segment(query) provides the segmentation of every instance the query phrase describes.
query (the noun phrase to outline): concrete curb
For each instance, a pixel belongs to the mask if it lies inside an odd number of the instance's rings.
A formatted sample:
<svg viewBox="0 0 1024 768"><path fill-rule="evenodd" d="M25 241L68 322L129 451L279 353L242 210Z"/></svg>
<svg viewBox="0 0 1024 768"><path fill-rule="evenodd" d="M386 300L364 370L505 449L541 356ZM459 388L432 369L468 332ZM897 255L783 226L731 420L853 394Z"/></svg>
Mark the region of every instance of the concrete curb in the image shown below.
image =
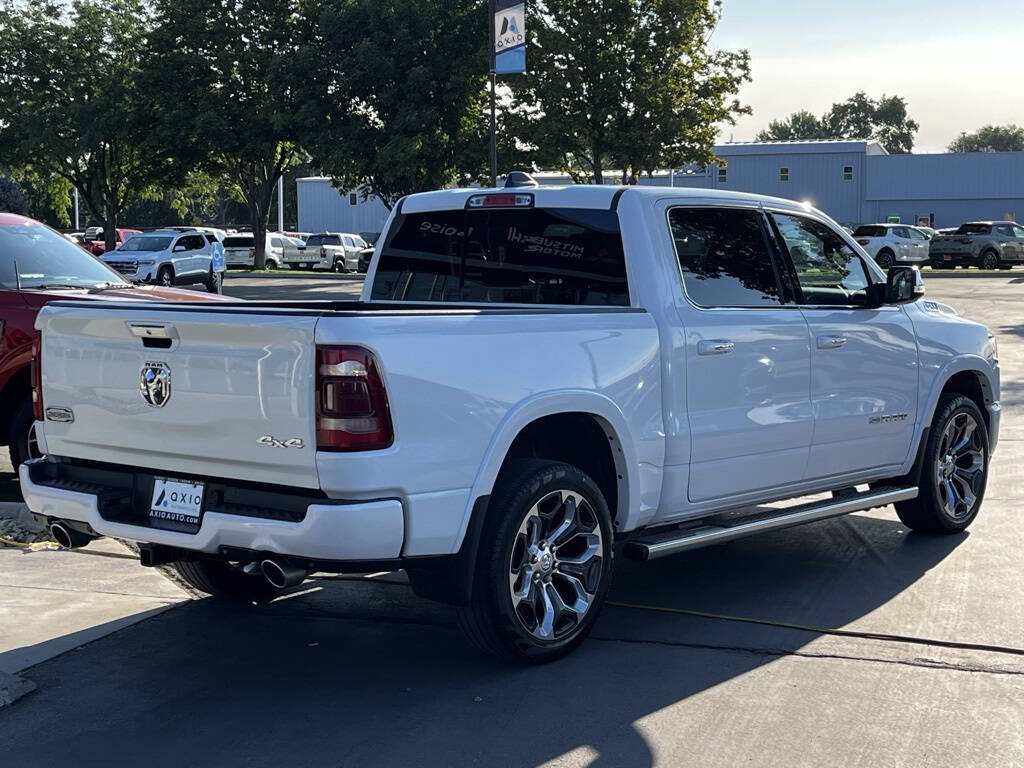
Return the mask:
<svg viewBox="0 0 1024 768"><path fill-rule="evenodd" d="M11 705L16 701L36 689L36 685L30 681L4 672L0 672L0 708Z"/></svg>

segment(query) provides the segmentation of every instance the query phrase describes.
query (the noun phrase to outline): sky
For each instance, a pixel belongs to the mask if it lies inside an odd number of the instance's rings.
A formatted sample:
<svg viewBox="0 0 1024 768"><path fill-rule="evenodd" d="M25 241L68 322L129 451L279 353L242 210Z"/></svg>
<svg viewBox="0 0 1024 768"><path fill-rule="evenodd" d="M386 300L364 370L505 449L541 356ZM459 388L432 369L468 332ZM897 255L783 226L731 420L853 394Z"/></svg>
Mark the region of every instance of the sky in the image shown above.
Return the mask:
<svg viewBox="0 0 1024 768"><path fill-rule="evenodd" d="M742 88L740 98L754 110L723 130L721 140L749 141L771 121L804 108L820 116L834 103L863 90L873 97L896 94L907 99L909 115L920 124L913 152L943 152L955 137L988 124L1024 123L1024 1L991 0L911 2L907 0L851 0L847 2L796 0L724 0L722 20L712 39L713 47L750 50L753 81Z"/></svg>

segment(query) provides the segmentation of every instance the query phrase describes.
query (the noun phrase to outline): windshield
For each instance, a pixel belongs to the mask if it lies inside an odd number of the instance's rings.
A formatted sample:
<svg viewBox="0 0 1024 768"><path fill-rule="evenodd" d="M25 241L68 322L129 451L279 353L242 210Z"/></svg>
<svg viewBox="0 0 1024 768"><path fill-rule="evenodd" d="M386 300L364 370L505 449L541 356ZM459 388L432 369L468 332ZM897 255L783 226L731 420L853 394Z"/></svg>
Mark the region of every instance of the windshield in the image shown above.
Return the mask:
<svg viewBox="0 0 1024 768"><path fill-rule="evenodd" d="M113 284L127 285L123 278L100 261L53 230L37 222L26 220L15 223L0 224L0 286L7 289L21 289L62 287L91 288Z"/></svg>
<svg viewBox="0 0 1024 768"><path fill-rule="evenodd" d="M156 236L138 235L132 237L122 245L116 249L120 252L156 252L166 250L170 245L172 238L168 236Z"/></svg>

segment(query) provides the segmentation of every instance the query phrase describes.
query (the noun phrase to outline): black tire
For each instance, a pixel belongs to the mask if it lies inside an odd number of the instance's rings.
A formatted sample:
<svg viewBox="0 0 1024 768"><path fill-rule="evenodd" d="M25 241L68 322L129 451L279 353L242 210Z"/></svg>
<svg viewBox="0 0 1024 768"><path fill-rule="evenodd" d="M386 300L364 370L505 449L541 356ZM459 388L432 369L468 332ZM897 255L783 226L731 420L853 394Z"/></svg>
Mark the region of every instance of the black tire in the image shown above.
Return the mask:
<svg viewBox="0 0 1024 768"><path fill-rule="evenodd" d="M273 271L278 269L278 266L275 260L271 259L266 259L264 266L264 271Z"/></svg>
<svg viewBox="0 0 1024 768"><path fill-rule="evenodd" d="M492 495L482 534L471 603L456 608L459 627L471 642L484 651L510 661L535 664L553 661L571 652L586 638L597 618L612 578L613 564L611 516L607 503L595 482L578 468L564 463L540 460L515 461L503 469ZM526 540L551 534L554 547L541 538L546 557L531 559ZM541 618L536 610L540 597L554 619ZM569 592L586 605L580 615L578 601L570 609L565 601ZM526 588L517 608L511 592ZM574 497L570 514L567 492L580 496L579 504ZM518 570L513 566L514 558L520 560ZM574 591L571 580L584 592ZM557 535L568 522L569 526L561 536ZM558 603L554 603L552 589L557 593ZM550 633L550 640L539 636Z"/></svg>
<svg viewBox="0 0 1024 768"><path fill-rule="evenodd" d="M1000 268L1000 259L998 254L992 250L988 250L983 253L979 265L979 269L992 270Z"/></svg>
<svg viewBox="0 0 1024 768"><path fill-rule="evenodd" d="M16 473L21 464L30 459L40 457L40 453L34 435L35 421L33 411L31 394L22 397L11 418L8 436L8 444L11 463Z"/></svg>
<svg viewBox="0 0 1024 768"><path fill-rule="evenodd" d="M882 269L887 270L895 264L895 258L893 252L887 249L883 249L878 255L875 260L877 265Z"/></svg>
<svg viewBox="0 0 1024 768"><path fill-rule="evenodd" d="M250 575L245 573L238 567L228 562L215 560L180 561L173 564L175 571L189 584L197 590L218 598L262 602L266 602L281 594L281 590L273 586L260 574Z"/></svg>
<svg viewBox="0 0 1024 768"><path fill-rule="evenodd" d="M211 268L209 275L205 284L206 288L209 293L219 294L223 294L223 274L215 271Z"/></svg>
<svg viewBox="0 0 1024 768"><path fill-rule="evenodd" d="M974 521L981 506L987 481L989 454L988 434L983 416L975 402L964 396L951 393L941 397L930 429L919 481L919 496L914 499L896 503L895 508L900 520L909 528L918 532L934 534L952 534L962 532ZM967 424L972 419L976 427L971 431L969 448L981 452L979 472L969 481L957 471L966 462L954 459L952 472L956 477L947 477L949 464L946 457L956 445L950 446L946 436L952 422ZM975 498L969 507L964 500L964 511L959 514L949 514L947 501L951 499L947 487L955 487L955 492L963 498L967 492ZM953 508L959 512L960 506L954 502Z"/></svg>
<svg viewBox="0 0 1024 768"><path fill-rule="evenodd" d="M336 273L345 274L349 270L347 270L344 257L336 257L334 261L334 270Z"/></svg>
<svg viewBox="0 0 1024 768"><path fill-rule="evenodd" d="M175 283L175 277L173 268L169 266L163 266L158 271L156 279L157 284L164 287L172 287Z"/></svg>

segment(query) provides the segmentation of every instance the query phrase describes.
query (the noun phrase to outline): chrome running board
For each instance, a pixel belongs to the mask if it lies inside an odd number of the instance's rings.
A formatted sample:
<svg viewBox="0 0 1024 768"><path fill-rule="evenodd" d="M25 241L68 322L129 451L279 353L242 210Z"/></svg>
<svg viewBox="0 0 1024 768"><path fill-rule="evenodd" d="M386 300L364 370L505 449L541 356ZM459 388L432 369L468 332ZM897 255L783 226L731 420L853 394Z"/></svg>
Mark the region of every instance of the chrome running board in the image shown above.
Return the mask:
<svg viewBox="0 0 1024 768"><path fill-rule="evenodd" d="M777 510L765 510L762 506L749 514L738 516L712 516L713 523L706 519L694 527L684 528L677 527L659 532L654 531L628 540L624 546L624 554L631 559L649 560L688 550L741 538L761 532L777 530L888 505L900 501L917 498L918 487L880 487L865 492L841 491L832 498Z"/></svg>

